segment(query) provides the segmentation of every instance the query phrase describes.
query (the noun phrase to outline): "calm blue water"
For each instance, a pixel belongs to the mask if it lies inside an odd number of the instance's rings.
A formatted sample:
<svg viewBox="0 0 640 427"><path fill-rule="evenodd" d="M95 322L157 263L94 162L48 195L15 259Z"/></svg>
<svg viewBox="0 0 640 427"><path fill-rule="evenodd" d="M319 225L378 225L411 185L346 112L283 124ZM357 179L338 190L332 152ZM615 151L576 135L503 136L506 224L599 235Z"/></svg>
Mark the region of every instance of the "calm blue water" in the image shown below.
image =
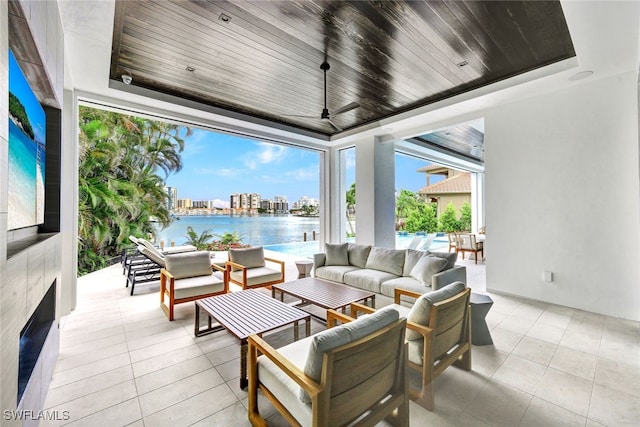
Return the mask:
<svg viewBox="0 0 640 427"><path fill-rule="evenodd" d="M13 121L9 120L9 132L8 193L10 207L8 213L8 228L13 229L36 224L36 143L27 136Z"/></svg>
<svg viewBox="0 0 640 427"><path fill-rule="evenodd" d="M168 246L172 240L177 245L183 244L186 240L187 227L191 225L198 234L207 229L216 234L223 234L227 232L238 232L242 238L242 242L256 246L261 245L279 244L303 241L303 234L307 231L309 241L313 231L319 232L319 218L268 215L246 216L212 215L214 216L181 216L179 220L174 220L170 226L157 232L157 241L164 240Z"/></svg>

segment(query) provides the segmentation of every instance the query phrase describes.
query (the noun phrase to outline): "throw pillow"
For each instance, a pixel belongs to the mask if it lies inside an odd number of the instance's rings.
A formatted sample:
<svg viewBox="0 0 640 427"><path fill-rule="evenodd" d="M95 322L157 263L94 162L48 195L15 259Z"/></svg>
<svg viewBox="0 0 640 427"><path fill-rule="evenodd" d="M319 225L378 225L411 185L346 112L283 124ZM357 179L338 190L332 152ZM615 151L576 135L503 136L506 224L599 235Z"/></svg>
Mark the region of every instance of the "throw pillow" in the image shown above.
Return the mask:
<svg viewBox="0 0 640 427"><path fill-rule="evenodd" d="M424 256L418 260L418 261L410 272L410 276L421 282L424 286L431 287L432 285L432 276L437 273L442 272L448 262L440 258L429 256Z"/></svg>
<svg viewBox="0 0 640 427"><path fill-rule="evenodd" d="M428 327L431 306L435 303L445 300L465 290L465 284L458 281L450 284L436 291L427 293L418 298L409 312L407 316L407 321ZM423 338L421 334L408 328L406 331L406 340L415 340Z"/></svg>
<svg viewBox="0 0 640 427"><path fill-rule="evenodd" d="M458 253L456 252L451 253L445 252L435 252L427 251L427 255L433 256L447 260L447 263L444 269L446 270L454 268L457 260Z"/></svg>
<svg viewBox="0 0 640 427"><path fill-rule="evenodd" d="M423 251L408 249L406 250L404 266L402 275L406 277L410 276L410 272L418 261L427 254Z"/></svg>
<svg viewBox="0 0 640 427"><path fill-rule="evenodd" d="M387 272L398 276L402 275L405 258L405 250L399 250L376 247L372 247L368 258L366 264L365 268L370 269Z"/></svg>
<svg viewBox="0 0 640 427"><path fill-rule="evenodd" d="M349 264L356 267L361 268L365 268L366 262L368 258L371 249L371 245L363 245L352 243L348 243L348 256Z"/></svg>
<svg viewBox="0 0 640 427"><path fill-rule="evenodd" d="M335 265L336 266L349 266L348 251L348 247L347 243L339 244L331 244L327 243L325 246L326 259L325 264L327 266Z"/></svg>
<svg viewBox="0 0 640 427"><path fill-rule="evenodd" d="M196 252L188 252L169 255L165 256L165 268L173 275L175 279L178 279L208 275L212 274L211 262L210 260L208 251L198 251Z"/></svg>

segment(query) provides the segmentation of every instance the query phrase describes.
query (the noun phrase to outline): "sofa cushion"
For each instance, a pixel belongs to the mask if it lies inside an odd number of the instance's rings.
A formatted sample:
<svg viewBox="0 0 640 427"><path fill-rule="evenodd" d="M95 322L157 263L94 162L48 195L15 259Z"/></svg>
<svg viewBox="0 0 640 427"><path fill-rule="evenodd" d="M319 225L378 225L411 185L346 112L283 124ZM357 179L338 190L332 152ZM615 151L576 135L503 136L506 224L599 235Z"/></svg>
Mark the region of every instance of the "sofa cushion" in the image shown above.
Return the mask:
<svg viewBox="0 0 640 427"><path fill-rule="evenodd" d="M375 247L372 247L368 258L366 264L365 268L382 271L393 274L397 276L402 276L405 257L405 250L399 250Z"/></svg>
<svg viewBox="0 0 640 427"><path fill-rule="evenodd" d="M398 311L391 308L381 309L367 316L363 316L349 323L325 330L313 336L311 344L309 348L304 370L304 373L316 381L320 380L324 353L335 348L362 338L391 324L399 318ZM300 394L300 398L305 402L310 402L309 396L301 389Z"/></svg>
<svg viewBox="0 0 640 427"><path fill-rule="evenodd" d="M344 275L349 272L359 269L353 266L322 266L315 269L314 275L316 278L320 278L340 283L344 283Z"/></svg>
<svg viewBox="0 0 640 427"><path fill-rule="evenodd" d="M427 254L423 251L407 249L405 254L405 258L402 276L409 277L411 271L415 265L422 257Z"/></svg>
<svg viewBox="0 0 640 427"><path fill-rule="evenodd" d="M265 267L264 251L262 246L255 247L238 249L229 249L229 260L233 262L241 265L247 268ZM234 270L238 270L236 267Z"/></svg>
<svg viewBox="0 0 640 427"><path fill-rule="evenodd" d="M376 293L380 293L380 289L381 283L398 277L394 275L383 271L368 269L357 269L352 271L345 273L343 283L364 290L371 291Z"/></svg>
<svg viewBox="0 0 640 427"><path fill-rule="evenodd" d="M418 261L410 272L410 276L421 282L425 286L431 286L433 275L442 271L445 267L447 263L447 260L441 258L429 256L424 256Z"/></svg>
<svg viewBox="0 0 640 427"><path fill-rule="evenodd" d="M408 321L419 324L424 326L428 326L430 312L431 306L435 303L445 300L465 290L465 284L461 282L454 282L436 291L433 291L425 294L416 301L410 311L407 317ZM423 336L417 332L408 329L406 332L406 340L415 340L419 339Z"/></svg>
<svg viewBox="0 0 640 427"><path fill-rule="evenodd" d="M349 265L348 252L348 243L338 244L331 244L327 243L325 246L325 251L326 255L325 266L345 266Z"/></svg>
<svg viewBox="0 0 640 427"><path fill-rule="evenodd" d="M427 288L419 281L411 277L401 277L383 282L380 287L380 293L391 298L395 298L395 288L412 291L421 294L421 295L432 290L427 287ZM417 299L402 295L401 298L401 302L408 303L411 307Z"/></svg>
<svg viewBox="0 0 640 427"><path fill-rule="evenodd" d="M361 268L365 268L368 257L371 250L371 245L363 245L352 243L348 243L348 258L349 264Z"/></svg>
<svg viewBox="0 0 640 427"><path fill-rule="evenodd" d="M427 251L426 253L427 255L436 257L441 258L447 260L447 263L444 269L447 270L455 267L455 264L457 260L457 256L458 256L457 252L447 253L449 252L435 252Z"/></svg>
<svg viewBox="0 0 640 427"><path fill-rule="evenodd" d="M212 274L211 262L208 251L198 251L194 252L188 252L169 255L165 255L165 267L175 279L180 279L199 276L208 276Z"/></svg>

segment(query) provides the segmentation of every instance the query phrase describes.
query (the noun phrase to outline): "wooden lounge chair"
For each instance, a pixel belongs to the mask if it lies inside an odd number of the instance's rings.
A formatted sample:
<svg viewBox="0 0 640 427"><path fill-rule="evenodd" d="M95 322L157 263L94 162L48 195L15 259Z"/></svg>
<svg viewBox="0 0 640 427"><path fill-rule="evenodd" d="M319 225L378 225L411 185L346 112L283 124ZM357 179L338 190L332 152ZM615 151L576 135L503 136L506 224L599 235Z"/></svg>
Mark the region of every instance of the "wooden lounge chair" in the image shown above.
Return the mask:
<svg viewBox="0 0 640 427"><path fill-rule="evenodd" d="M400 289L395 289L395 304L387 307L396 309L402 317L407 317L407 339L409 347L409 367L420 373L422 386L418 389L410 389L410 398L429 410L434 411L434 399L433 380L452 364L469 371L471 370L471 340L469 300L471 291L461 282L455 282L438 290L423 295L413 292ZM358 313L374 313L376 309L355 303L351 305L351 316L357 317ZM399 304L401 295L406 295L417 299L411 309ZM340 320L348 322L354 318L339 313Z"/></svg>
<svg viewBox="0 0 640 427"><path fill-rule="evenodd" d="M408 426L408 402L406 369L407 345L404 340L406 321L399 318L396 310L381 310L376 314L357 320L352 323L327 330L276 350L256 335L250 335L248 349L249 403L248 407L249 419L253 426L267 426L258 409L258 390L274 404L290 425L313 426L323 427L345 425L358 420L355 425L372 426L385 419L394 425ZM329 309L328 318L337 313Z"/></svg>

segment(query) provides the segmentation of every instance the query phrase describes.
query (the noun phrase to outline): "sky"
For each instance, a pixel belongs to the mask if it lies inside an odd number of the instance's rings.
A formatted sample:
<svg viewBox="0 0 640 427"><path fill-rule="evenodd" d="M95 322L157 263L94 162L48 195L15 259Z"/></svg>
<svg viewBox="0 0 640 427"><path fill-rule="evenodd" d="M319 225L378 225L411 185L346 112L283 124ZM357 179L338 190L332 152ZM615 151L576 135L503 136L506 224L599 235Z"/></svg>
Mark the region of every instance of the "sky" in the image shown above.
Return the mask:
<svg viewBox="0 0 640 427"><path fill-rule="evenodd" d="M170 175L166 180L166 185L177 188L179 199L188 198L192 200L216 200L216 207L228 207L230 193L259 193L263 199L271 199L275 196L286 196L290 204L304 196L319 199L319 154L313 151L242 138L235 136L198 129L194 129L193 135L185 137L185 148L182 153L183 167L180 172ZM417 173L416 169L428 165L427 161L403 155L396 155L396 187L416 191L425 186L426 178L424 173ZM347 181L352 183L354 174L354 157L348 156L347 171Z"/></svg>

